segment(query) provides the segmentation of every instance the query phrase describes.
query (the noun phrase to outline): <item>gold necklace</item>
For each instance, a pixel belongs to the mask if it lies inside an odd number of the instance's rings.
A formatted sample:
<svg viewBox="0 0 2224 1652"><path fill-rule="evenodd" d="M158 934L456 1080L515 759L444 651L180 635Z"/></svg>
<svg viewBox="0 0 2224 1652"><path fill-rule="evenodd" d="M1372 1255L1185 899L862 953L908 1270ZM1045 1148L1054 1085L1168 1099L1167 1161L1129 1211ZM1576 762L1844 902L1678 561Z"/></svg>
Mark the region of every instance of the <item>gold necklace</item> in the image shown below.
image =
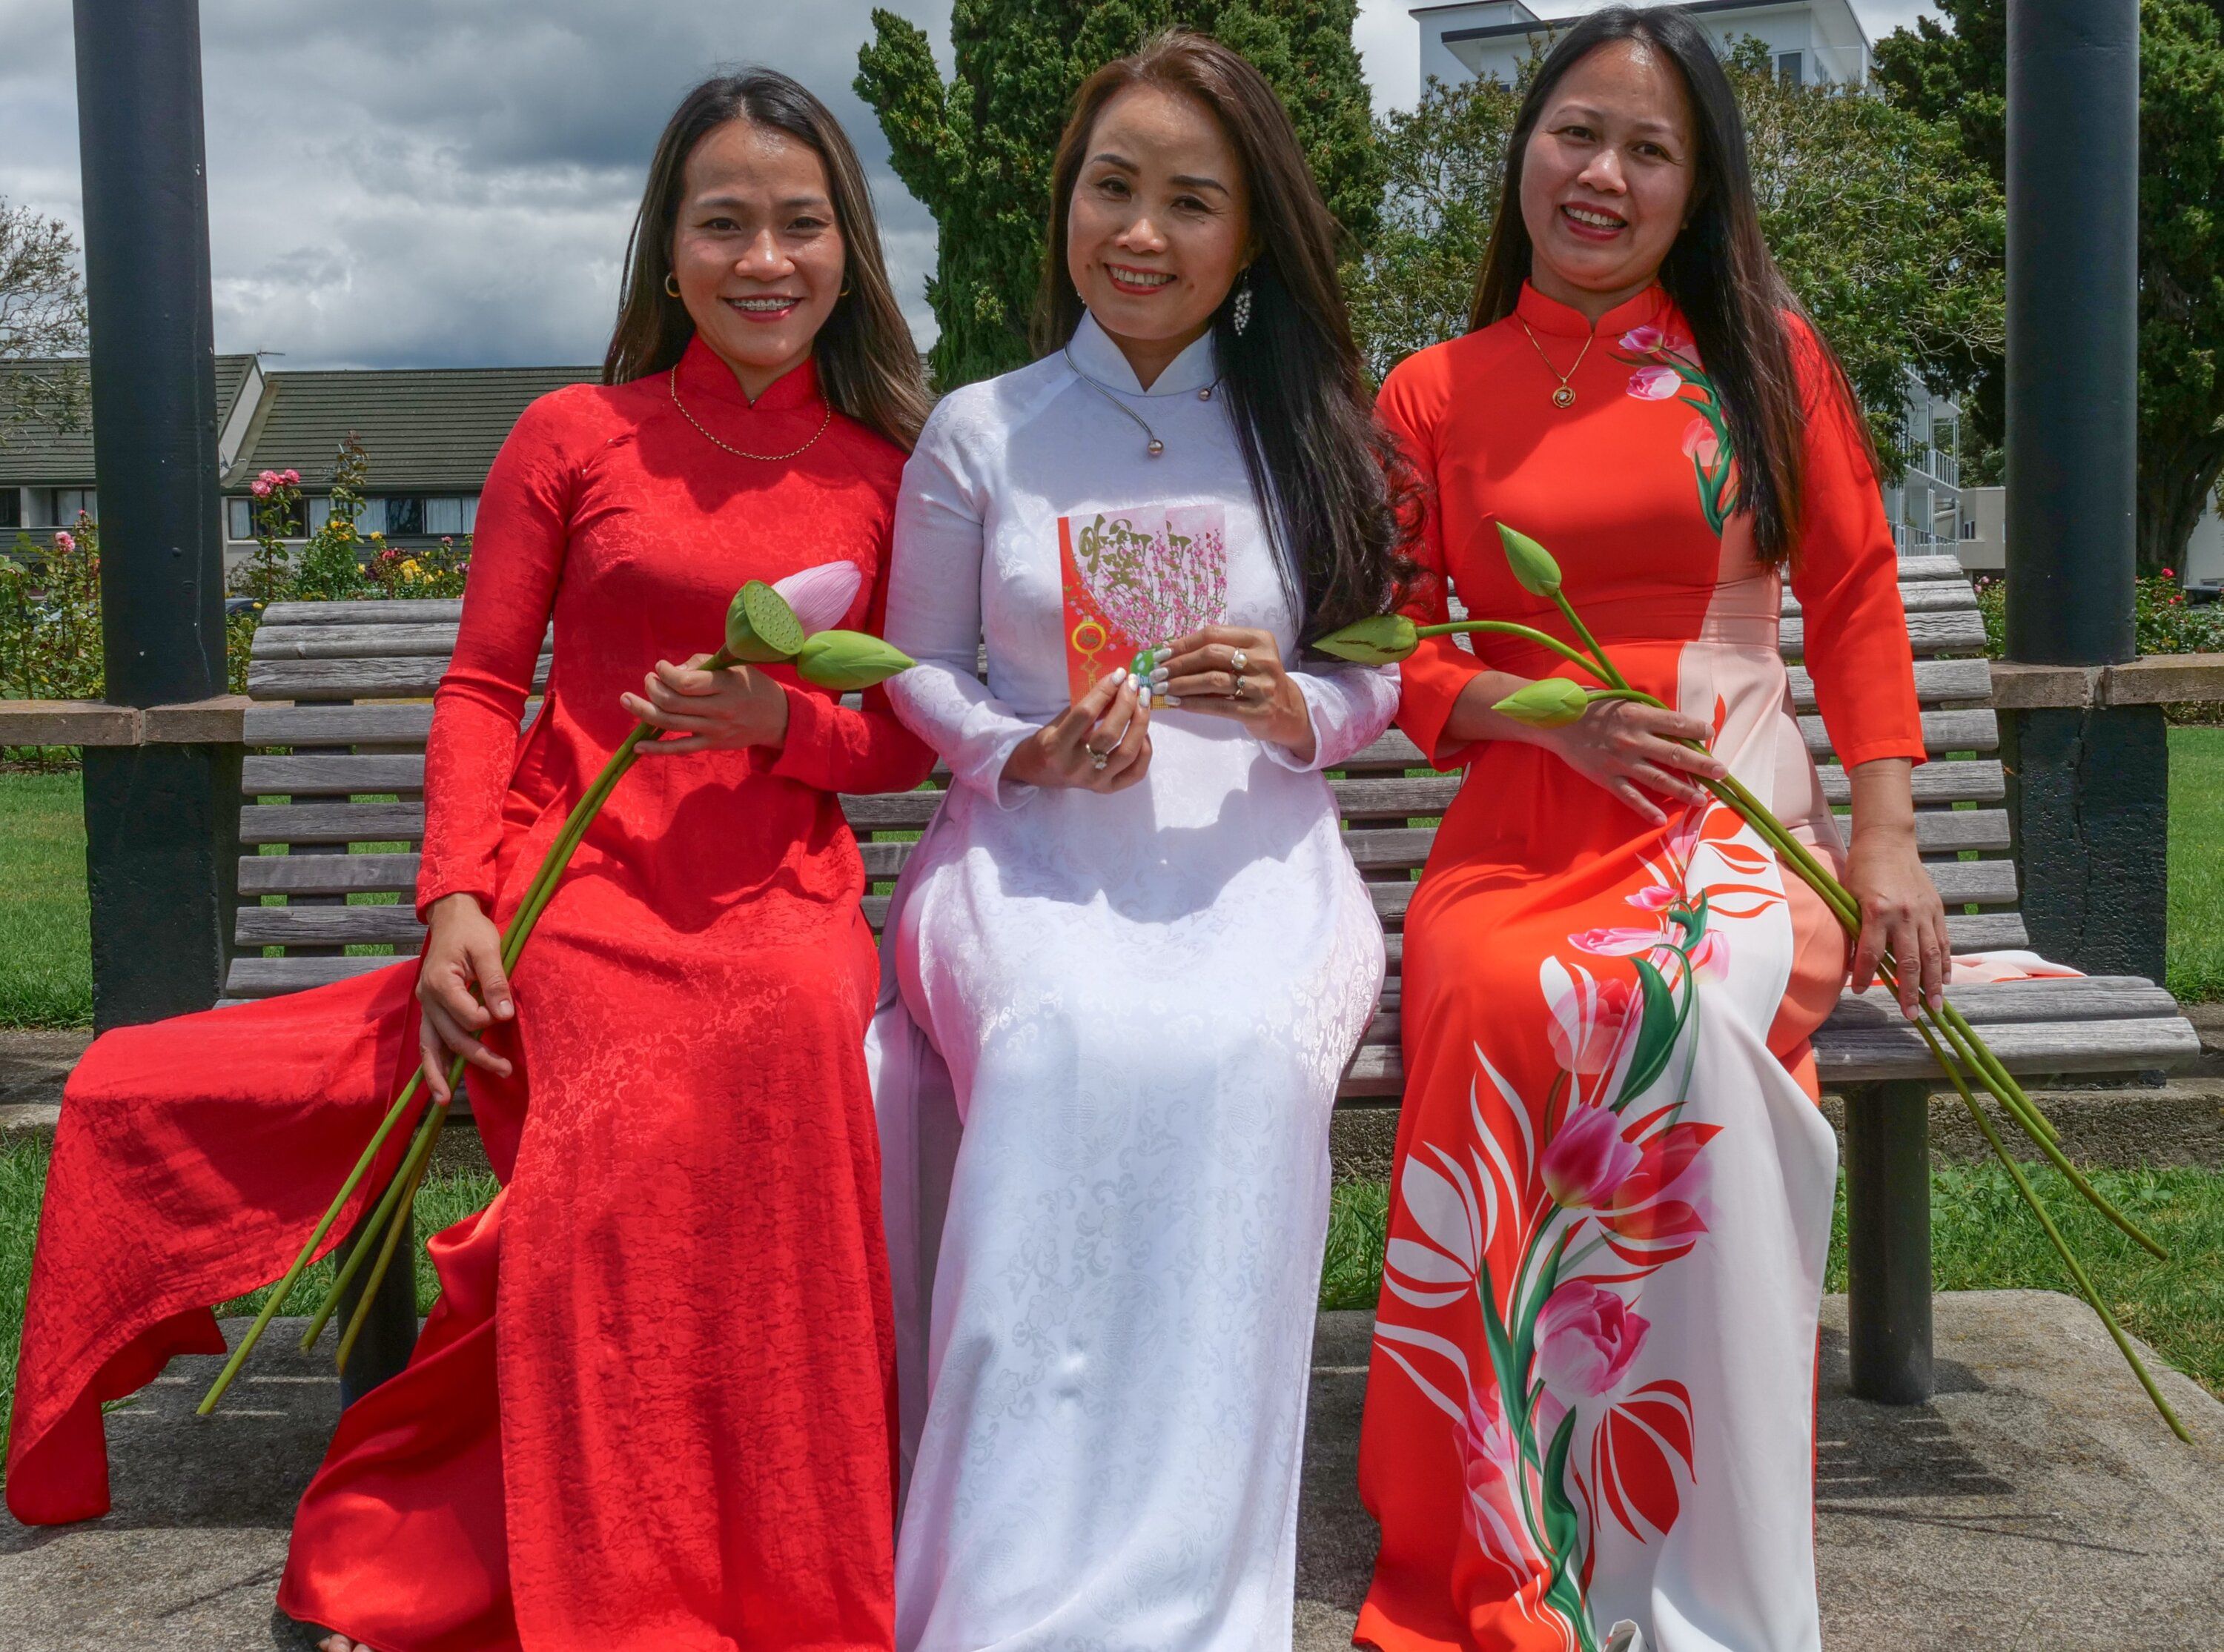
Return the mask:
<svg viewBox="0 0 2224 1652"><path fill-rule="evenodd" d="M831 424L833 411L831 401L827 403L825 415L818 430L801 445L787 452L777 455L763 455L742 450L720 439L702 425L685 407L679 395L677 387L678 363L670 372L668 382L671 396L675 407L698 432L718 448L736 456L760 462L780 462L798 457L815 443Z"/></svg>
<svg viewBox="0 0 2224 1652"><path fill-rule="evenodd" d="M1555 407L1564 410L1573 406L1576 398L1570 381L1581 366L1596 337L1595 331L1587 338L1575 362L1565 375L1559 373L1526 320L1517 313L1515 318L1549 371L1560 381L1558 388L1551 393L1551 400Z"/></svg>

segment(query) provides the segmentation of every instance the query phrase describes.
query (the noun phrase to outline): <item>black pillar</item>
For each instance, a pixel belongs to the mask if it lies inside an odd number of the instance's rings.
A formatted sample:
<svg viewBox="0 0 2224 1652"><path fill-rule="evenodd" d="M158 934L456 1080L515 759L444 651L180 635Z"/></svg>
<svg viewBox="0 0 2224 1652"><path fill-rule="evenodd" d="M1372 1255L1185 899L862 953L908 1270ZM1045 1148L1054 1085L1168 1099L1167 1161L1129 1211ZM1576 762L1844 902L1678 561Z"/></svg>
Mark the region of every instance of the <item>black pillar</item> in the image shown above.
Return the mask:
<svg viewBox="0 0 2224 1652"><path fill-rule="evenodd" d="M2010 659L2041 665L2106 665L2134 657L2139 10L2138 0L2009 0L2007 19L2006 646ZM2009 713L2003 747L2024 879L2023 911L2036 949L2090 972L2161 976L2164 953L2166 757L2159 709L2091 706Z"/></svg>
<svg viewBox="0 0 2224 1652"><path fill-rule="evenodd" d="M205 698L225 691L212 330L197 0L74 0L95 456L100 521L106 692L111 702L140 707ZM237 747L152 746L86 751L85 788L97 1022L102 1028L208 1006L219 993L228 951L236 869L239 754Z"/></svg>
<svg viewBox="0 0 2224 1652"><path fill-rule="evenodd" d="M1918 1081L1882 1083L1848 1089L1845 1096L1850 1387L1855 1397L1894 1405L1927 1403L1933 1392L1928 1083Z"/></svg>

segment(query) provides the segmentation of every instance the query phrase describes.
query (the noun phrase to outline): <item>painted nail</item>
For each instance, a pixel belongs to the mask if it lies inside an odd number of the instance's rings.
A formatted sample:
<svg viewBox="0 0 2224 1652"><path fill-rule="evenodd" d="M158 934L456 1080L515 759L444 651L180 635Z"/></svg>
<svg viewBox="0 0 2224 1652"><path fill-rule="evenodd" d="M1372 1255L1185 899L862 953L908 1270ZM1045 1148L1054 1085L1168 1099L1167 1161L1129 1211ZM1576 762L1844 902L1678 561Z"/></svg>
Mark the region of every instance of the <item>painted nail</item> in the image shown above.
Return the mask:
<svg viewBox="0 0 2224 1652"><path fill-rule="evenodd" d="M1180 697L1169 694L1163 697L1163 703L1169 708L1177 708L1180 706L1181 703Z"/></svg>
<svg viewBox="0 0 2224 1652"><path fill-rule="evenodd" d="M1166 667L1161 665L1154 668L1150 675L1150 681L1154 685L1162 685L1169 680L1170 674Z"/></svg>

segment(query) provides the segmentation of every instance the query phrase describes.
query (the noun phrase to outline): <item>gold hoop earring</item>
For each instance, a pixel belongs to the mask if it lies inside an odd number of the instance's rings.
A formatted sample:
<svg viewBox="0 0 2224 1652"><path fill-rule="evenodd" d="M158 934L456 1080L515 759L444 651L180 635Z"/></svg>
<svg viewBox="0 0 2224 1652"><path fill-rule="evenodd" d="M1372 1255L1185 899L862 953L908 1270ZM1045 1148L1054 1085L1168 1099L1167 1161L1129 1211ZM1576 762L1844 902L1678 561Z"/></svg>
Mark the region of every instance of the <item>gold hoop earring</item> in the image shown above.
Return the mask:
<svg viewBox="0 0 2224 1652"><path fill-rule="evenodd" d="M674 300L681 296L676 280L676 275L671 272L667 272L663 283L665 293Z"/></svg>
<svg viewBox="0 0 2224 1652"><path fill-rule="evenodd" d="M852 290L850 284L845 282L840 288L837 293L837 297L846 297L850 295Z"/></svg>

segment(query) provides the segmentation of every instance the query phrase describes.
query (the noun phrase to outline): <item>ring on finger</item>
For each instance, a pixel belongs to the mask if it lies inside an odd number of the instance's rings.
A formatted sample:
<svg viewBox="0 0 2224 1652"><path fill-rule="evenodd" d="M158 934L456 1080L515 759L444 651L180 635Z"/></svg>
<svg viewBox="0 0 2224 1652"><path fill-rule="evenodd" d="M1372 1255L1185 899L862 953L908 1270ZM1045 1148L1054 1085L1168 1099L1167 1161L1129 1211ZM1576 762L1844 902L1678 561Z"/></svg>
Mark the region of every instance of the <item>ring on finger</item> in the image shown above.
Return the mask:
<svg viewBox="0 0 2224 1652"><path fill-rule="evenodd" d="M1110 753L1098 750L1084 742L1084 749L1090 758L1092 769L1102 772L1108 765Z"/></svg>
<svg viewBox="0 0 2224 1652"><path fill-rule="evenodd" d="M1232 651L1230 659L1231 669L1239 679L1248 667L1248 657L1244 650L1238 648Z"/></svg>
<svg viewBox="0 0 2224 1652"><path fill-rule="evenodd" d="M1246 679L1240 666L1232 676L1230 692L1232 697L1239 700L1243 697Z"/></svg>

